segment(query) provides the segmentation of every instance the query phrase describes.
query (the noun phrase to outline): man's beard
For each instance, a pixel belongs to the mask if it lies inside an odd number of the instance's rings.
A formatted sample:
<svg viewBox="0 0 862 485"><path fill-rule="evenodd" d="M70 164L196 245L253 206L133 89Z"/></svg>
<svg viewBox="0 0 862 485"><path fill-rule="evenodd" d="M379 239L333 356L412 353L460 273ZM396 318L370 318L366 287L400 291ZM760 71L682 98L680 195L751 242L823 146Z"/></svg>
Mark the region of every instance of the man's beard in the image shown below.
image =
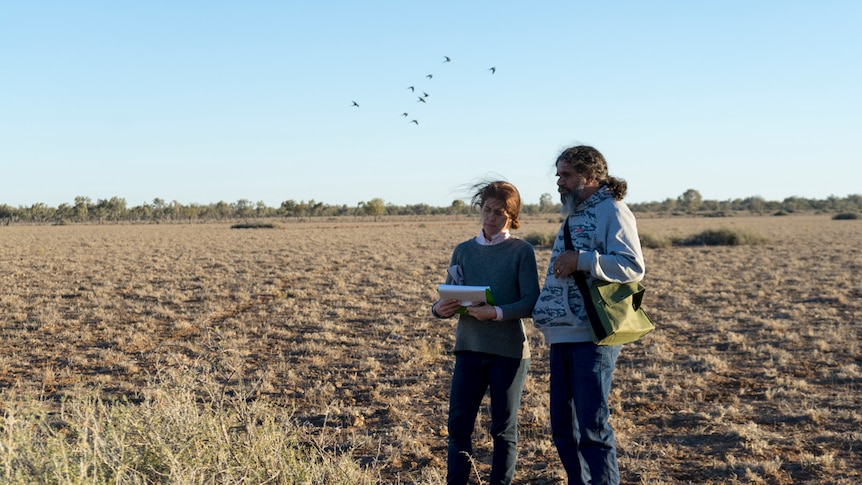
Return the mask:
<svg viewBox="0 0 862 485"><path fill-rule="evenodd" d="M574 189L561 193L561 202L562 204L561 213L565 216L571 215L580 204L583 194L586 185L582 183Z"/></svg>

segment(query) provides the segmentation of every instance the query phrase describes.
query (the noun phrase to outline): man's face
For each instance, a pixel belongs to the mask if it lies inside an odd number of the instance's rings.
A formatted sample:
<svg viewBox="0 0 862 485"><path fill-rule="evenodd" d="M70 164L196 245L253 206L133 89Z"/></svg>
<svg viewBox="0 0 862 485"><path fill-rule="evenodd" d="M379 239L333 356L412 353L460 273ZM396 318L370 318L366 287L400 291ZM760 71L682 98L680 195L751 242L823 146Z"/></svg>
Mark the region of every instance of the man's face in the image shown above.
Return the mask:
<svg viewBox="0 0 862 485"><path fill-rule="evenodd" d="M574 209L584 198L584 193L587 182L586 178L576 171L567 163L558 163L556 172L558 189L563 207L564 212L571 213Z"/></svg>

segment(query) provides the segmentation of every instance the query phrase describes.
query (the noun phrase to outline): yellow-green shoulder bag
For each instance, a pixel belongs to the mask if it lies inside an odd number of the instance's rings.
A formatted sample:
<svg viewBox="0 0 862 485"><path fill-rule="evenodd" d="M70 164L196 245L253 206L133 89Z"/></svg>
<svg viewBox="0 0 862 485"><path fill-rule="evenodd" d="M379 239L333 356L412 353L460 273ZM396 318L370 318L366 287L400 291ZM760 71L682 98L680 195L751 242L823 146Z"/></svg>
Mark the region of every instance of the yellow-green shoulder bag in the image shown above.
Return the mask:
<svg viewBox="0 0 862 485"><path fill-rule="evenodd" d="M583 297L593 336L593 341L598 345L617 345L632 342L654 330L654 323L641 306L645 289L639 282L627 283L617 283L595 280L588 286L584 272L575 271L573 276ZM566 249L574 250L567 218L564 228L564 238Z"/></svg>

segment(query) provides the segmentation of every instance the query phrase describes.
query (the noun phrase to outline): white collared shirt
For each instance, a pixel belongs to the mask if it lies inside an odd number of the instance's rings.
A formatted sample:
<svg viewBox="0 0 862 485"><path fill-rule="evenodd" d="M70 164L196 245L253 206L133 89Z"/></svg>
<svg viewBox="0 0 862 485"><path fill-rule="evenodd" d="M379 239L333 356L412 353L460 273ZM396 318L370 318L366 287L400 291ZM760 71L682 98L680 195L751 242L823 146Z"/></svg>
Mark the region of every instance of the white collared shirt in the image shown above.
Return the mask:
<svg viewBox="0 0 862 485"><path fill-rule="evenodd" d="M484 230L480 230L480 234L476 237L476 241L481 245L493 245L498 244L506 240L511 237L511 235L508 229L505 229L496 234L492 236L490 240L486 238L484 234Z"/></svg>

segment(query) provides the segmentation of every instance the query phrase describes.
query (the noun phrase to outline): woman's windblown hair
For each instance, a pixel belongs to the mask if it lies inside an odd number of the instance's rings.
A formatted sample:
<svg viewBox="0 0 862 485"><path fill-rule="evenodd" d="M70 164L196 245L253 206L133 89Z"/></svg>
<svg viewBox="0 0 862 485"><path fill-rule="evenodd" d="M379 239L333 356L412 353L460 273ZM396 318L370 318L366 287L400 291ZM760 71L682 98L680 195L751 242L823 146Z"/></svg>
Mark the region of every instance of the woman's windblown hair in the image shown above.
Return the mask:
<svg viewBox="0 0 862 485"><path fill-rule="evenodd" d="M496 199L503 203L506 213L510 219L510 227L517 230L520 226L519 216L521 205L521 200L519 190L512 184L505 181L492 181L494 182L480 183L473 187L475 192L472 198L472 206L481 208L488 199Z"/></svg>

